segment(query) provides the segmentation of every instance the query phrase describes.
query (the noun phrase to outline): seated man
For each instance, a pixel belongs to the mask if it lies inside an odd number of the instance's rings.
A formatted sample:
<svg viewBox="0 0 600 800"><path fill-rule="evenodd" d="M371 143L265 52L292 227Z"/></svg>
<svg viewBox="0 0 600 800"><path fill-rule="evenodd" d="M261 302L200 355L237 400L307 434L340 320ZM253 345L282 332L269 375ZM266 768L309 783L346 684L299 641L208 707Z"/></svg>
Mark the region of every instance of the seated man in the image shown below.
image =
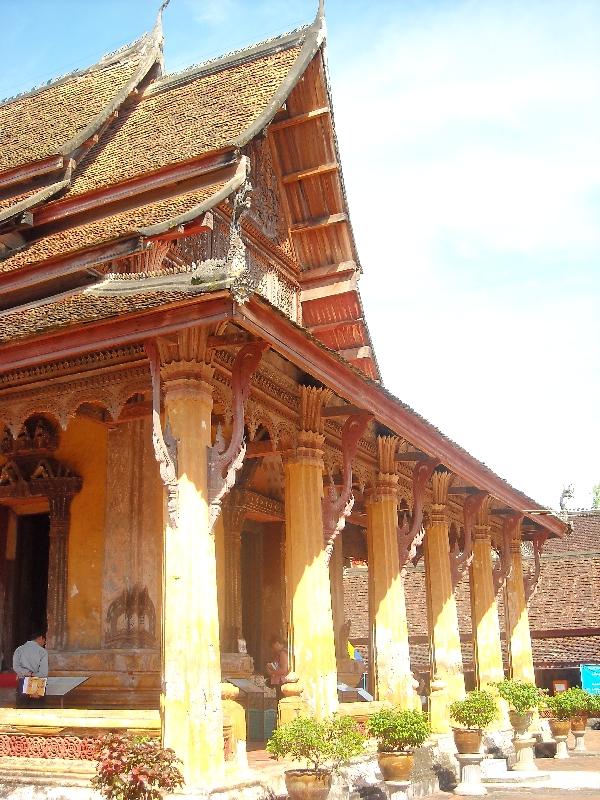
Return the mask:
<svg viewBox="0 0 600 800"><path fill-rule="evenodd" d="M270 645L272 657L272 661L267 664L266 667L270 680L271 687L275 688L277 702L282 698L281 687L284 682L289 672L289 663L286 645L282 641L281 637L277 636L273 636L270 641Z"/></svg>
<svg viewBox="0 0 600 800"><path fill-rule="evenodd" d="M46 633L38 629L34 631L31 639L16 649L13 656L13 669L18 677L16 695L17 705L39 706L43 703L37 698L31 698L23 693L24 679L30 677L48 678L48 654L45 648L46 640Z"/></svg>

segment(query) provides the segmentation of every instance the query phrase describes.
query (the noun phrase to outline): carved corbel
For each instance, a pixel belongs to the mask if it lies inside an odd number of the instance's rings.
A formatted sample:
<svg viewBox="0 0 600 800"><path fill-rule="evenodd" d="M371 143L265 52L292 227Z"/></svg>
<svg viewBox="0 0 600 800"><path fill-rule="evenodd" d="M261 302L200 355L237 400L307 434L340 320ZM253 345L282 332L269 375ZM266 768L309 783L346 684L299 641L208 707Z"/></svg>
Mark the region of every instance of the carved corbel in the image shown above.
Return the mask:
<svg viewBox="0 0 600 800"><path fill-rule="evenodd" d="M488 497L487 493L483 492L477 492L466 497L463 508L464 524L464 546L462 552L460 552L458 542L456 542L450 556L451 575L453 588L457 586L466 571L470 566L473 559L472 540L473 526L478 515Z"/></svg>
<svg viewBox="0 0 600 800"><path fill-rule="evenodd" d="M506 585L507 579L511 576L512 570L512 564L511 543L515 538L519 541L519 536L520 526L523 516L516 514L512 514L504 518L501 539L501 547L498 560L494 566L493 571L493 576L494 590L496 594Z"/></svg>
<svg viewBox="0 0 600 800"><path fill-rule="evenodd" d="M343 427L342 434L343 483L339 492L332 481L326 496L322 498L322 506L323 528L325 542L326 564L330 561L336 538L345 526L346 519L351 513L354 503L354 498L352 490L352 462L356 454L359 441L372 417L369 412L362 412L348 417Z"/></svg>
<svg viewBox="0 0 600 800"><path fill-rule="evenodd" d="M529 569L524 575L524 591L527 605L537 590L539 583L541 572L541 553L548 535L545 531L538 534L534 535L532 542L533 546L534 560L534 565L533 569Z"/></svg>
<svg viewBox="0 0 600 800"><path fill-rule="evenodd" d="M433 458L429 458L417 462L413 470L413 510L410 521L405 522L402 526L398 526L397 533L399 561L401 576L405 575L408 562L415 558L417 549L422 542L425 534L423 523L424 504L426 487L435 469L439 465L439 461Z"/></svg>
<svg viewBox="0 0 600 800"><path fill-rule="evenodd" d="M175 530L178 525L178 492L177 469L177 441L171 434L168 426L164 433L160 416L161 406L160 359L157 345L152 341L145 342L145 348L149 362L152 385L152 438L156 461L158 462L161 479L167 490L168 496L167 502L170 525Z"/></svg>
<svg viewBox="0 0 600 800"><path fill-rule="evenodd" d="M208 481L209 507L209 525L211 533L221 510L221 502L235 483L236 475L243 463L246 450L244 438L244 413L246 401L249 393L251 379L259 364L264 352L270 346L265 342L253 342L240 347L232 367L232 391L233 425L229 444L226 448L220 428L214 445L208 449Z"/></svg>

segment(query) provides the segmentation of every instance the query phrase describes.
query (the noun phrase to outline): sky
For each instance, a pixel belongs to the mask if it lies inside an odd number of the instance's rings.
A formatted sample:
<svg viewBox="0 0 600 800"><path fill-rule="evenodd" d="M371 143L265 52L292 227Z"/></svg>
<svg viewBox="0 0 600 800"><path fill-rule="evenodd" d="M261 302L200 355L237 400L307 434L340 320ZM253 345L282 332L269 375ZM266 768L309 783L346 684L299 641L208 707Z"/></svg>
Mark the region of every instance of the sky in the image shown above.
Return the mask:
<svg viewBox="0 0 600 800"><path fill-rule="evenodd" d="M600 480L600 1L590 0L326 0L327 52L338 138L353 227L363 270L360 291L385 386L519 489L555 509L564 485L575 484L572 508L590 506L592 486ZM145 0L0 0L4 31L0 62L0 99L89 63L135 38L152 26L159 2ZM164 15L166 70L174 71L298 26L314 18L317 0L172 0Z"/></svg>

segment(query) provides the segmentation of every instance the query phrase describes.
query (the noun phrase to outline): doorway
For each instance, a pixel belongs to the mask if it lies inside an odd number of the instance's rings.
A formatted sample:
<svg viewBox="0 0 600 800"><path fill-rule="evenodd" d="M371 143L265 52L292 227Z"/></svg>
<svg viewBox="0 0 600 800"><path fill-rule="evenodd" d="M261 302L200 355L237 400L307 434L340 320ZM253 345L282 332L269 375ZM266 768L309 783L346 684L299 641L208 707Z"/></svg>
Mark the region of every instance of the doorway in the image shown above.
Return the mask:
<svg viewBox="0 0 600 800"><path fill-rule="evenodd" d="M47 620L47 601L49 550L49 513L40 513L18 516L16 544L12 582L11 600L12 610L12 654L15 648L29 639L34 629L39 627L45 631Z"/></svg>

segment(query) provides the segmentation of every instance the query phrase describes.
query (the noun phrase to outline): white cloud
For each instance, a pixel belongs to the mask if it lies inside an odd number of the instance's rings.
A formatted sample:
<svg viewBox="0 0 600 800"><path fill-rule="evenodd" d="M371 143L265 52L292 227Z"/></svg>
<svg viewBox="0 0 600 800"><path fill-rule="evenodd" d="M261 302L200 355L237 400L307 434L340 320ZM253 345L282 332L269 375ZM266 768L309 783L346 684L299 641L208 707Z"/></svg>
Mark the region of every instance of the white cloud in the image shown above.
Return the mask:
<svg viewBox="0 0 600 800"><path fill-rule="evenodd" d="M596 419L600 402L599 226L600 194L600 48L600 6L585 2L470 2L427 5L407 16L390 19L385 34L372 50L345 59L331 40L336 119L355 231L364 268L363 291L367 315L387 386L512 483L542 502L556 506L562 487L571 480L579 491L575 503L587 505L592 484L600 481L600 427Z"/></svg>

